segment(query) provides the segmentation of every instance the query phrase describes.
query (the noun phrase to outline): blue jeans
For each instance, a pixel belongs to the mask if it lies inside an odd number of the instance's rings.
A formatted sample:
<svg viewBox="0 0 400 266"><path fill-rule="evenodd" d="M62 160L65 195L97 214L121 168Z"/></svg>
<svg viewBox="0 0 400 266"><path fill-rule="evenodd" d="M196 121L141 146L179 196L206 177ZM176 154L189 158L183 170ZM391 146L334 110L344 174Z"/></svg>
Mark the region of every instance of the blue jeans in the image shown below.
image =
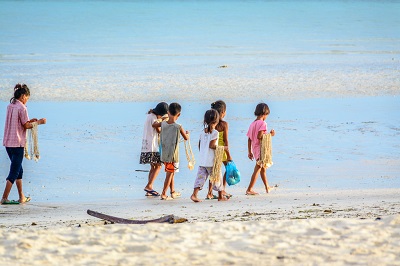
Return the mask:
<svg viewBox="0 0 400 266"><path fill-rule="evenodd" d="M11 164L9 174L6 180L10 181L13 185L15 181L17 179L22 179L23 173L22 163L24 155L24 147L6 147L6 150L9 157L11 161Z"/></svg>

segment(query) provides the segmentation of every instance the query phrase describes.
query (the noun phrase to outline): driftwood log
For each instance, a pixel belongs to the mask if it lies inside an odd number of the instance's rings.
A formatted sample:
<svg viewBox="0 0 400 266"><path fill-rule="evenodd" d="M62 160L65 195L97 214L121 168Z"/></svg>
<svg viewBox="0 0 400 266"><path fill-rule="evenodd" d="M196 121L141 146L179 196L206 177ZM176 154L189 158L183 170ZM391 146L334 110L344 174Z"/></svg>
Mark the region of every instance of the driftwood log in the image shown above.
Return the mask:
<svg viewBox="0 0 400 266"><path fill-rule="evenodd" d="M187 219L178 217L176 217L173 215L169 215L161 217L157 219L149 220L135 220L116 217L90 210L87 210L87 214L95 217L101 219L108 221L112 223L121 224L137 224L158 223L171 223L169 224L178 223L182 223L187 221Z"/></svg>

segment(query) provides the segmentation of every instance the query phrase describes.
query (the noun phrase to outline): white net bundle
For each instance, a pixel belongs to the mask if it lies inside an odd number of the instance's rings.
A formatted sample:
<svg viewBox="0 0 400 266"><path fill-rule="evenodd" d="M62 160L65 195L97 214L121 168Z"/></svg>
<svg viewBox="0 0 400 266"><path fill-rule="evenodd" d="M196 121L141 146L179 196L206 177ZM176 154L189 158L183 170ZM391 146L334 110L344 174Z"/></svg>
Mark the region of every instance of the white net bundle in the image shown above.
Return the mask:
<svg viewBox="0 0 400 266"><path fill-rule="evenodd" d="M273 165L272 158L272 136L269 132L268 134L263 134L261 141L260 150L260 158L257 162L257 164L263 168L268 168L272 166Z"/></svg>
<svg viewBox="0 0 400 266"><path fill-rule="evenodd" d="M32 122L32 128L27 130L26 135L27 133L26 139L26 143L24 149L24 155L26 159L30 160L33 158L36 163L40 158L40 155L38 141L38 123L36 122Z"/></svg>
<svg viewBox="0 0 400 266"><path fill-rule="evenodd" d="M189 170L193 170L196 162L195 163L195 158L191 148L190 139L184 141L184 144L186 156L188 162L188 166Z"/></svg>
<svg viewBox="0 0 400 266"><path fill-rule="evenodd" d="M221 168L224 154L225 150L224 151L224 146L217 146L215 150L215 154L213 168L209 178L212 184L221 184L222 180L220 180L222 176L221 172Z"/></svg>

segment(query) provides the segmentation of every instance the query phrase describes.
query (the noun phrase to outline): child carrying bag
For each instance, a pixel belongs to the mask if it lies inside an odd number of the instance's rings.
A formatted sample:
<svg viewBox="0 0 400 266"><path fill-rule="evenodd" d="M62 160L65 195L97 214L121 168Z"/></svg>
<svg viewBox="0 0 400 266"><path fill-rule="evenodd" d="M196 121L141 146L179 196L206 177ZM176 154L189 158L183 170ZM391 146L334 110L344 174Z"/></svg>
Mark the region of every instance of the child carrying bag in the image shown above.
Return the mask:
<svg viewBox="0 0 400 266"><path fill-rule="evenodd" d="M233 161L228 161L226 167L226 181L229 186L234 185L240 182L240 173L235 164Z"/></svg>

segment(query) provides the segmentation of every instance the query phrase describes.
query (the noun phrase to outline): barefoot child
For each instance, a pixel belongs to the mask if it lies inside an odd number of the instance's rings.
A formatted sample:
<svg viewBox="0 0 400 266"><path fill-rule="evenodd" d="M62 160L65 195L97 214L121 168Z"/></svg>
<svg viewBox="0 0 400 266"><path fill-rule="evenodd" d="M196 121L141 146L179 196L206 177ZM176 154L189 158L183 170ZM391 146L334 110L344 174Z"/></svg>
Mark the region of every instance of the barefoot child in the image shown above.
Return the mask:
<svg viewBox="0 0 400 266"><path fill-rule="evenodd" d="M16 84L14 91L14 97L11 99L7 109L4 132L3 144L6 148L7 153L10 159L11 163L8 177L6 179L6 186L1 200L1 204L16 204L28 202L30 201L30 197L26 197L23 192L22 182L23 172L22 163L24 155L24 149L26 141L26 129L31 129L35 125L31 124L35 122L39 125L47 123L45 118L37 120L38 119L29 119L26 104L30 96L30 89L24 84ZM15 181L18 191L19 197L19 201L9 201L8 196Z"/></svg>
<svg viewBox="0 0 400 266"><path fill-rule="evenodd" d="M161 162L159 148L159 138L160 128L153 127L153 124L163 117L168 111L168 104L164 102L160 102L154 109L150 109L147 115L144 127L140 160L140 164L150 164L150 169L148 177L148 182L144 189L146 196L161 196L158 192L153 189L153 184L161 168Z"/></svg>
<svg viewBox="0 0 400 266"><path fill-rule="evenodd" d="M199 165L196 179L194 185L194 190L191 199L195 202L201 202L198 197L198 193L203 187L207 179L213 171L214 160L215 156L215 150L218 145L218 132L215 128L218 123L219 119L219 115L217 111L213 109L206 111L204 118L204 125L207 126L202 132L200 136L199 145ZM221 175L219 184L214 184L213 189L218 191L218 201L225 201L229 199L223 195L224 186L222 179L221 181L222 176ZM227 151L229 147L224 146L225 151Z"/></svg>
<svg viewBox="0 0 400 266"><path fill-rule="evenodd" d="M270 112L268 105L264 103L259 103L256 107L254 114L258 118L253 122L252 122L247 133L248 141L248 158L252 160L255 159L256 163L253 174L252 175L251 180L246 192L246 195L256 195L260 194L252 190L258 177L258 174L260 174L265 187L267 194L271 188L268 184L266 173L266 167L261 166L256 162L260 160L261 146L260 141L267 130L267 124L265 121L268 116ZM272 129L270 132L272 137L275 135L275 131Z"/></svg>
<svg viewBox="0 0 400 266"><path fill-rule="evenodd" d="M176 123L180 115L181 111L181 106L177 103L170 103L168 110L168 119L169 120L153 124L154 128L161 128L160 138L161 140L161 161L164 163L165 167L166 176L163 189L161 196L161 200L168 200L168 199L180 197L180 192L175 192L174 183L174 178L175 172L178 172L179 162L179 142L180 134L186 141L189 138L187 130L186 133L183 128L180 124ZM170 189L171 197L167 196L167 191L169 187Z"/></svg>
<svg viewBox="0 0 400 266"><path fill-rule="evenodd" d="M219 121L215 128L218 132L219 136L218 141L218 146L225 146L229 147L228 136L228 132L229 128L227 122L223 120L226 114L226 105L224 101L220 100L216 101L211 104L211 108L215 110L219 113ZM229 150L228 150L224 152L223 163L226 168L227 162L232 160ZM212 193L212 186L210 182L208 192L206 199L212 199L216 198ZM223 178L224 189L225 188L227 183L226 180L226 173L225 171ZM228 194L225 190L222 193L224 196L229 198L233 195Z"/></svg>

